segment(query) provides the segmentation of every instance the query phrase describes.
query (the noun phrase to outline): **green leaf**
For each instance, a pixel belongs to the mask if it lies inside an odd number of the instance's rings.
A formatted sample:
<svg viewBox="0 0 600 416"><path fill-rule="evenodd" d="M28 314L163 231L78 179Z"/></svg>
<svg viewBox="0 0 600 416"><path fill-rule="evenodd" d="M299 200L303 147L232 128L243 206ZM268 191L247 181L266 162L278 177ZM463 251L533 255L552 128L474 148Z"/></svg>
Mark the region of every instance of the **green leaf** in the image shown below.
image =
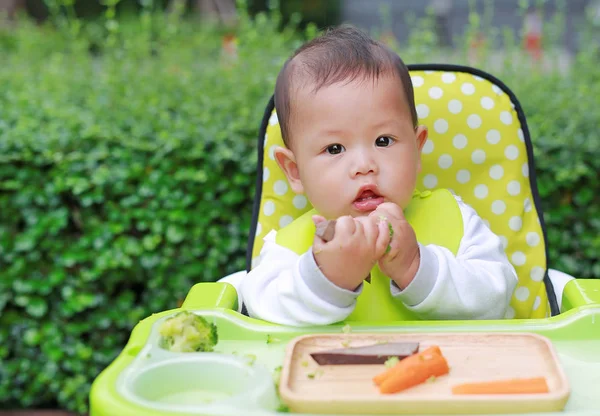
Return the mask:
<svg viewBox="0 0 600 416"><path fill-rule="evenodd" d="M176 226L171 225L167 227L167 229L166 236L168 241L175 244L179 243L184 240L185 236L185 234L184 230Z"/></svg>
<svg viewBox="0 0 600 416"><path fill-rule="evenodd" d="M29 302L27 303L26 308L27 313L36 318L40 318L46 314L48 306L45 300L41 298L30 298Z"/></svg>

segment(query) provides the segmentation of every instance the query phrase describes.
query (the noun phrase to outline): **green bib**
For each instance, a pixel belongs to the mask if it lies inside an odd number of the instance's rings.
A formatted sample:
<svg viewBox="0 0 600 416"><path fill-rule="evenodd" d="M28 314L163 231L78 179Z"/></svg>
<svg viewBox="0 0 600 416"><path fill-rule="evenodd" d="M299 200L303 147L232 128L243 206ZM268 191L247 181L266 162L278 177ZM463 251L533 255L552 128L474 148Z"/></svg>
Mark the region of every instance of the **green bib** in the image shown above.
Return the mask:
<svg viewBox="0 0 600 416"><path fill-rule="evenodd" d="M454 197L448 190L440 189L433 191L415 192L411 201L404 211L405 217L414 229L418 242L423 245L434 244L444 247L456 255L464 232L464 226L460 209ZM419 319L401 303L392 297L390 291L390 279L383 274L377 265L371 272L371 283L364 282L363 290L358 298L356 308L347 320L352 321L393 321L414 320ZM306 252L312 246L316 229L311 217L318 213L313 209L295 220L290 224L277 232L276 239L277 244L290 249L300 255Z"/></svg>

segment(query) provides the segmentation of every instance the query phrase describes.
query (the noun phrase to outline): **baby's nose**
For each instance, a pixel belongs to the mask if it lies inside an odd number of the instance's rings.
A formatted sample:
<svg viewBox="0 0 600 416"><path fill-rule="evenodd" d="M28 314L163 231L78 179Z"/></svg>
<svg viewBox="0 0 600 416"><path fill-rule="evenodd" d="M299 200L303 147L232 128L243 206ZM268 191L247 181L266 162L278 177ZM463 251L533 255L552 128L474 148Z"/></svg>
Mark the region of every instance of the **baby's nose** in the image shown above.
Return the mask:
<svg viewBox="0 0 600 416"><path fill-rule="evenodd" d="M352 175L354 176L372 174L377 173L377 166L376 162L372 156L367 152L358 152L356 156L355 164L352 170Z"/></svg>

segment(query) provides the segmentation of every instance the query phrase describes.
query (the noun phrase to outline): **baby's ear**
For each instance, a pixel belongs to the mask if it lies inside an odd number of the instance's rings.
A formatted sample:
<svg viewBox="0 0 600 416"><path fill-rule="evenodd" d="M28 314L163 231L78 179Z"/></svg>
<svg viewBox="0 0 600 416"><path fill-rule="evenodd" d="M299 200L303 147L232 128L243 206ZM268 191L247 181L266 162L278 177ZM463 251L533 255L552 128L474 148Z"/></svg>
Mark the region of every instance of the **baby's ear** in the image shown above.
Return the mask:
<svg viewBox="0 0 600 416"><path fill-rule="evenodd" d="M421 153L424 146L428 138L428 132L427 127L423 125L419 125L416 129L416 133L417 147L419 155L418 162L417 171L420 172L421 170Z"/></svg>
<svg viewBox="0 0 600 416"><path fill-rule="evenodd" d="M300 194L304 192L303 186L300 179L298 167L295 156L290 149L282 147L277 147L274 151L274 156L277 163L286 176L287 179L290 186L295 193Z"/></svg>

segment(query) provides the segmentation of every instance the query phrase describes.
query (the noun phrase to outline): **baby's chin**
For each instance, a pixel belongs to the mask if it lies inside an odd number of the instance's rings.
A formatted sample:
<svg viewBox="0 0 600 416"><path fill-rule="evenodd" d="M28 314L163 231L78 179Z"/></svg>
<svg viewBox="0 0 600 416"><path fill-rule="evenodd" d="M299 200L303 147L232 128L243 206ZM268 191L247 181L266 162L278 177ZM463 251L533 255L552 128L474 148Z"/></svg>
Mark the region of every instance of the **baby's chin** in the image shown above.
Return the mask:
<svg viewBox="0 0 600 416"><path fill-rule="evenodd" d="M351 209L346 211L345 211L336 216L330 218L339 218L345 216L350 216L354 218L365 217L369 216L371 213L375 211L376 210L366 211L362 211Z"/></svg>

